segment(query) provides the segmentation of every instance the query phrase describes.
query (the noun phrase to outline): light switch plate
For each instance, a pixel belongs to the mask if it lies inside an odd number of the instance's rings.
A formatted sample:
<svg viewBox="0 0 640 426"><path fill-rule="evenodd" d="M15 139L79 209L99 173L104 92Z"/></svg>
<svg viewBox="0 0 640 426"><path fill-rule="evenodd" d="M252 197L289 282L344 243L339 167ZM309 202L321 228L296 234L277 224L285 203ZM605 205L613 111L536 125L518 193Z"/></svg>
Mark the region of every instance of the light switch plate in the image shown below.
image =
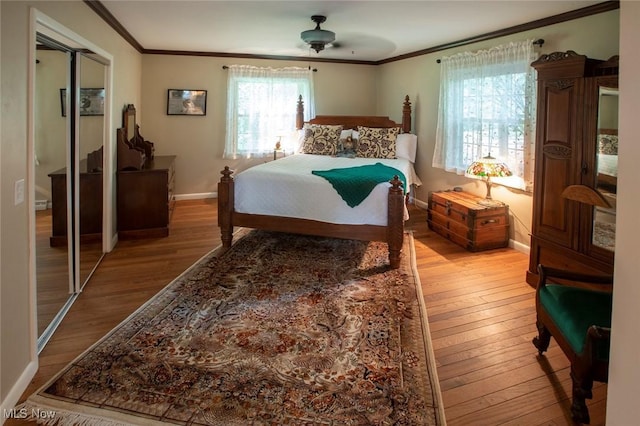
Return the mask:
<svg viewBox="0 0 640 426"><path fill-rule="evenodd" d="M14 202L16 206L24 202L24 183L25 183L24 179L21 179L15 182L15 200Z"/></svg>

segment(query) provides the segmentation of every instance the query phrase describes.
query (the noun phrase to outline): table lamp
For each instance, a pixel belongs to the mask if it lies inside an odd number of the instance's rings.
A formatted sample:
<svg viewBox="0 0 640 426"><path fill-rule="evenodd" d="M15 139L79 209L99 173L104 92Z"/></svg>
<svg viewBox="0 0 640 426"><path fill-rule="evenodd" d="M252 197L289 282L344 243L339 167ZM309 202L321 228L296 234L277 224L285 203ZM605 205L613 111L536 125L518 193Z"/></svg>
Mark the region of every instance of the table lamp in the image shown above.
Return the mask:
<svg viewBox="0 0 640 426"><path fill-rule="evenodd" d="M504 204L493 200L491 196L492 177L507 177L512 175L512 173L506 164L493 157L490 154L475 161L467 168L466 175L469 176L482 178L485 182L487 187L487 192L485 198L478 203L486 206L500 206Z"/></svg>

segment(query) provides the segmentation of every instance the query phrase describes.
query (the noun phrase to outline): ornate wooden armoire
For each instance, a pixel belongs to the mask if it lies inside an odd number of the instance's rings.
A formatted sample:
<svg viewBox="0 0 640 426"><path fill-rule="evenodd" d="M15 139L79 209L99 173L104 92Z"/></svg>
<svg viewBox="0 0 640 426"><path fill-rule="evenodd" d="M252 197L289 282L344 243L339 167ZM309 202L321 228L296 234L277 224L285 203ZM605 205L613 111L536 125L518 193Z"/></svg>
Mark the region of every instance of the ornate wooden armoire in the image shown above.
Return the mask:
<svg viewBox="0 0 640 426"><path fill-rule="evenodd" d="M617 176L618 56L613 57L607 61L591 59L572 51L545 54L532 64L538 74L535 172L530 260L527 281L534 286L537 281L537 265L541 263L553 267L591 273L613 273L615 234L615 213ZM606 201L607 206L596 206L566 198L565 188L573 185L581 185L593 190Z"/></svg>

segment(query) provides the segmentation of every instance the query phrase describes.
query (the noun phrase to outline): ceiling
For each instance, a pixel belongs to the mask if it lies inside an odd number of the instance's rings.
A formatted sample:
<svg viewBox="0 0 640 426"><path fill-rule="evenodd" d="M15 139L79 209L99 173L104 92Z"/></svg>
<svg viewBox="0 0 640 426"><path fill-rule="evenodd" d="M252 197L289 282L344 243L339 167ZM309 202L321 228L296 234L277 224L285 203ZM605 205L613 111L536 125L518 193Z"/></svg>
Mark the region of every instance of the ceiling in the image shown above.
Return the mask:
<svg viewBox="0 0 640 426"><path fill-rule="evenodd" d="M294 57L318 59L375 62L413 53L475 37L598 4L603 1L573 0L451 1L434 0L426 1L246 1L141 0L133 1L101 0L102 5L145 51L167 51L213 53L224 56L245 55ZM326 15L328 20L321 27L336 33L336 46L317 53L309 48L300 38L300 33L316 26L310 19L313 14Z"/></svg>

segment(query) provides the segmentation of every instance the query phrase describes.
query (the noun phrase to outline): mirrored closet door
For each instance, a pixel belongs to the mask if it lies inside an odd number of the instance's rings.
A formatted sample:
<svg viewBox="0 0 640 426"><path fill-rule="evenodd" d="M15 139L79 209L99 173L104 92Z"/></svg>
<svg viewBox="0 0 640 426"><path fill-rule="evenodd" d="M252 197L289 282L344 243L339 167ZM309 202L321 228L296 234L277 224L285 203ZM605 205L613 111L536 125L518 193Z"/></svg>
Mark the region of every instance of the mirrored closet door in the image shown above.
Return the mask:
<svg viewBox="0 0 640 426"><path fill-rule="evenodd" d="M103 144L104 124L105 66L94 59L90 54L79 54L79 62L78 66L80 87L78 108L79 118L77 122L78 134L76 142L79 159L78 185L79 249L78 270L80 286L84 286L103 255L102 246L103 204Z"/></svg>
<svg viewBox="0 0 640 426"><path fill-rule="evenodd" d="M54 319L66 306L73 292L72 271L72 259L70 255L66 232L70 218L67 214L66 196L68 189L66 177L70 169L69 159L71 150L68 141L67 120L62 111L63 105L61 88L67 88L71 61L70 53L40 37L36 52L35 93L35 121L34 144L36 223L36 260L38 337L43 336Z"/></svg>
<svg viewBox="0 0 640 426"><path fill-rule="evenodd" d="M103 152L105 129L104 111L106 66L84 47L67 38L59 39L44 30L37 34L34 106L34 146L36 218L35 223L36 257L36 281L38 352L43 348L79 293L86 284L103 256Z"/></svg>

